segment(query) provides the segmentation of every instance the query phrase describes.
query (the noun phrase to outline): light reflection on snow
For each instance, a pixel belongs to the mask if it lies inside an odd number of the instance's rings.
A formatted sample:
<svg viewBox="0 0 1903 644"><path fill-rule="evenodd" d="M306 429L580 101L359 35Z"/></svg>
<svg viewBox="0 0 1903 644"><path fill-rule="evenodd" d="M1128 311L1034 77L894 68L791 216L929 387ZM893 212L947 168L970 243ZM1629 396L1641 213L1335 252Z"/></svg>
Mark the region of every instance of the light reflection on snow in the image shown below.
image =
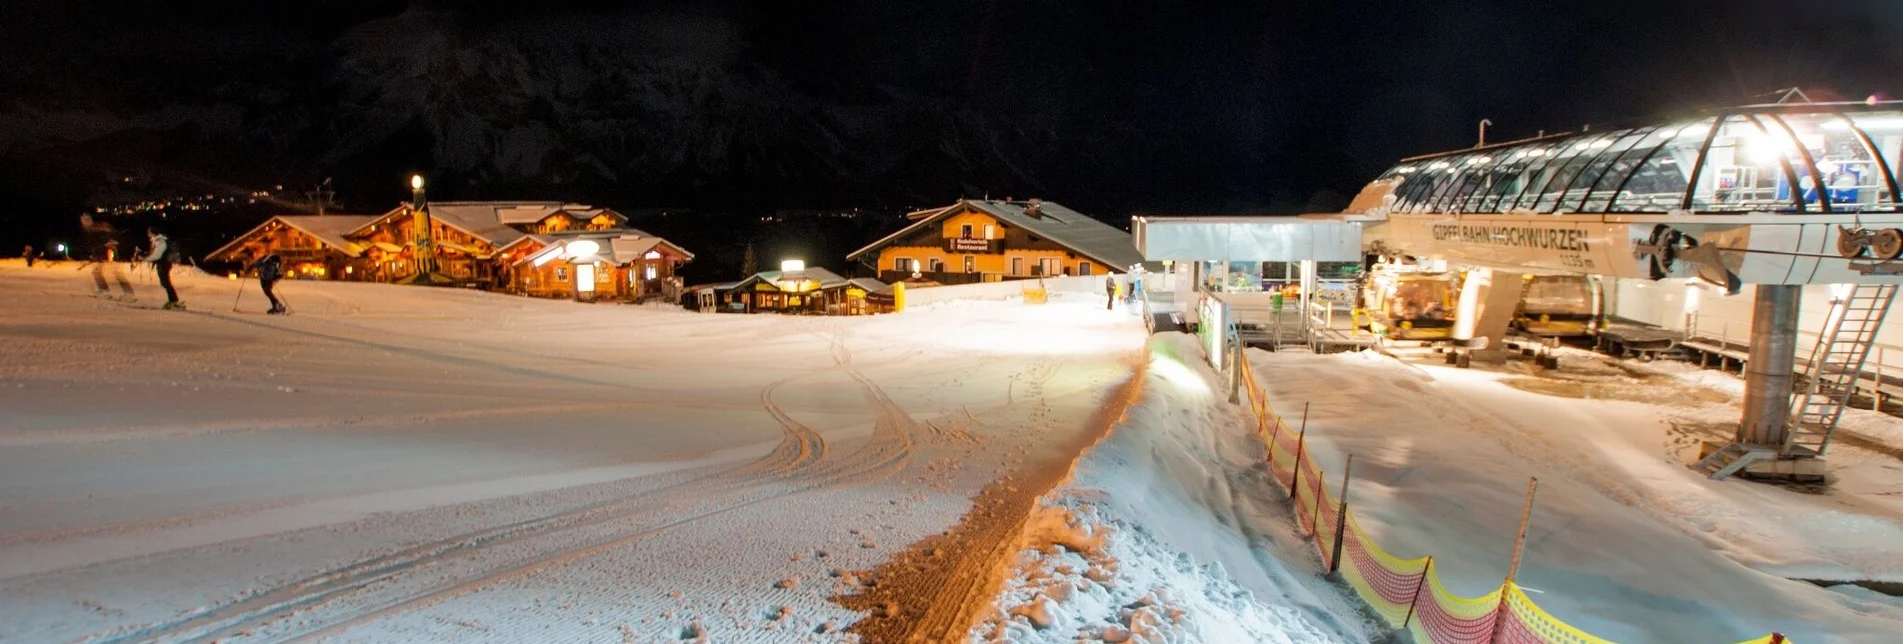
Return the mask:
<svg viewBox="0 0 1903 644"><path fill-rule="evenodd" d="M1181 393L1188 394L1194 401L1203 401L1210 397L1211 391L1199 373L1173 358L1161 355L1153 355L1150 368L1154 374L1178 388Z"/></svg>

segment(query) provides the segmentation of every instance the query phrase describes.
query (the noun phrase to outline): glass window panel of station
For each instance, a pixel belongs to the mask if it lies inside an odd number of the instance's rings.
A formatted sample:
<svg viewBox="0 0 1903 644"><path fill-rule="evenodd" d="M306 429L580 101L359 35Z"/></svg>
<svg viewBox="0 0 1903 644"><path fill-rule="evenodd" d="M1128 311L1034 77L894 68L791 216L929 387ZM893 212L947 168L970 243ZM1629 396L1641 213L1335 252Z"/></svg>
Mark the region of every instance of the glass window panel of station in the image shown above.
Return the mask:
<svg viewBox="0 0 1903 644"><path fill-rule="evenodd" d="M1498 159L1496 163L1498 177L1491 188L1484 195L1474 212L1501 212L1503 202L1510 207L1512 201L1525 187L1536 167L1542 164L1548 146L1537 144L1520 146L1514 149L1497 151L1495 155Z"/></svg>
<svg viewBox="0 0 1903 644"><path fill-rule="evenodd" d="M1607 210L1617 188L1626 181L1642 162L1647 159L1675 133L1676 129L1669 126L1655 126L1635 130L1612 149L1620 151L1615 154L1609 153L1602 159L1604 166L1584 193L1584 200L1570 209L1573 211L1587 213L1602 213Z"/></svg>
<svg viewBox="0 0 1903 644"><path fill-rule="evenodd" d="M1635 146L1644 142L1653 128L1638 128L1617 133L1617 138L1594 145L1600 148L1568 186L1562 187L1561 198L1553 213L1578 212L1586 196L1618 158Z"/></svg>
<svg viewBox="0 0 1903 644"><path fill-rule="evenodd" d="M1821 195L1814 185L1807 185L1807 196L1814 201L1827 197L1834 212L1858 212L1892 208L1887 198L1888 186L1878 161L1844 117L1834 114L1793 114L1778 116L1790 129L1816 166L1822 188Z"/></svg>
<svg viewBox="0 0 1903 644"><path fill-rule="evenodd" d="M1445 184L1427 205L1427 211L1458 211L1468 192L1473 191L1473 186L1486 171L1486 154L1461 154L1448 159L1448 164L1454 164L1454 179Z"/></svg>
<svg viewBox="0 0 1903 644"><path fill-rule="evenodd" d="M1877 162L1889 168L1899 182L1903 182L1903 112L1869 112L1848 115L1849 121L1869 138L1877 153ZM1896 203L1898 195L1889 194L1889 186L1883 185L1880 189L1884 192L1877 202ZM1830 128L1830 124L1826 122L1825 127Z"/></svg>
<svg viewBox="0 0 1903 644"><path fill-rule="evenodd" d="M1462 203L1458 205L1461 212L1468 213L1490 212L1488 204L1501 184L1511 183L1514 178L1511 169L1515 164L1506 150L1495 150L1477 158L1476 164L1483 164L1475 174L1475 182L1468 190Z"/></svg>
<svg viewBox="0 0 1903 644"><path fill-rule="evenodd" d="M1601 187L1612 199L1609 212L1670 212L1682 206L1690 176L1697 162L1700 150L1716 118L1708 118L1663 128L1651 135L1662 140L1661 146L1635 170L1622 186Z"/></svg>
<svg viewBox="0 0 1903 644"><path fill-rule="evenodd" d="M1458 163L1462 170L1459 178L1436 205L1439 212L1469 212L1464 209L1469 198L1483 185L1487 183L1491 175L1493 158L1486 154L1468 154Z"/></svg>
<svg viewBox="0 0 1903 644"><path fill-rule="evenodd" d="M1423 200L1432 193L1439 183L1449 178L1442 170L1443 167L1451 167L1440 161L1429 161L1415 164L1409 178L1404 184L1394 209L1398 212L1417 212Z"/></svg>
<svg viewBox="0 0 1903 644"><path fill-rule="evenodd" d="M1724 212L1789 212L1794 210L1791 178L1784 170L1797 146L1790 137L1774 124L1767 128L1748 115L1726 117L1708 150L1693 193L1691 209L1695 211ZM1801 159L1792 165L1803 165Z"/></svg>
<svg viewBox="0 0 1903 644"><path fill-rule="evenodd" d="M1457 181L1461 178L1464 167L1459 164L1460 157L1437 159L1427 163L1424 172L1433 178L1432 184L1416 197L1413 212L1434 212L1432 209L1453 185Z"/></svg>
<svg viewBox="0 0 1903 644"><path fill-rule="evenodd" d="M1539 212L1551 212L1557 205L1562 194L1570 184L1600 152L1611 146L1621 132L1580 137L1567 141L1565 147L1548 167L1558 170L1547 172L1550 176L1540 188L1536 199L1522 198L1520 203Z"/></svg>
<svg viewBox="0 0 1903 644"><path fill-rule="evenodd" d="M1551 142L1537 149L1529 151L1529 156L1539 157L1528 164L1522 174L1520 190L1503 198L1495 209L1500 212L1530 212L1542 189L1571 157L1564 154L1567 148L1580 140L1578 136Z"/></svg>

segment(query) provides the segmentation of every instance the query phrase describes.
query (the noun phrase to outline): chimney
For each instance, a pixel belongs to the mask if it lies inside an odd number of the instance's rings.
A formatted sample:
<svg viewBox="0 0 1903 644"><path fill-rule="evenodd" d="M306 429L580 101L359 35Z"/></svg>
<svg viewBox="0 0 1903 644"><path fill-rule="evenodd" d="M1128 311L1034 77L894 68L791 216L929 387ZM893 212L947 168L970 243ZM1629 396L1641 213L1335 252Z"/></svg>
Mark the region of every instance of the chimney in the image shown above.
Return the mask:
<svg viewBox="0 0 1903 644"><path fill-rule="evenodd" d="M1042 203L1041 199L1035 198L1031 198L1028 202L1024 210L1025 214L1033 216L1040 216Z"/></svg>

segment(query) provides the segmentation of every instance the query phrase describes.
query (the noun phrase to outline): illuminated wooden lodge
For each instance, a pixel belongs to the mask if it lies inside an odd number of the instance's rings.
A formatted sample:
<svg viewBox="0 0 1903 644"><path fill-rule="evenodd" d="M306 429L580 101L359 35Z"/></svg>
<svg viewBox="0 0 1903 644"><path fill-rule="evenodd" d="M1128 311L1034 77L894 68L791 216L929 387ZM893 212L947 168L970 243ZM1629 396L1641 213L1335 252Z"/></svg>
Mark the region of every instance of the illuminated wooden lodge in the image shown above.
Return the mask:
<svg viewBox="0 0 1903 644"><path fill-rule="evenodd" d="M505 267L509 290L527 295L594 301L601 300L632 301L655 300L678 303L682 294L681 283L675 273L677 267L693 258L692 254L664 239L631 229L573 231L529 236L504 249L504 255L517 258Z"/></svg>
<svg viewBox="0 0 1903 644"><path fill-rule="evenodd" d="M248 266L267 253L276 253L285 259L291 275L302 278L389 282L409 281L419 274L420 221L428 221L427 247L434 260L436 275L447 283L542 296L584 299L678 299L681 288L675 270L694 256L676 245L645 232L627 227L627 218L614 210L561 202L517 201L452 202L428 202L422 218L408 203L380 215L276 216L208 255L207 260ZM598 246L601 252L547 257L543 252L552 247L572 252L583 239ZM573 275L581 264L588 264L598 288L575 284Z"/></svg>
<svg viewBox="0 0 1903 644"><path fill-rule="evenodd" d="M284 262L287 276L292 278L364 281L378 281L373 275L376 265L367 252L368 246L351 240L346 235L377 218L363 215L275 216L210 254L206 260L236 263L247 267L265 255L276 252Z"/></svg>
<svg viewBox="0 0 1903 644"><path fill-rule="evenodd" d="M871 278L846 278L823 268L789 264L780 271L763 271L736 282L701 286L693 289L695 308L701 312L776 313L826 315L862 315L892 311L891 286Z"/></svg>
<svg viewBox="0 0 1903 644"><path fill-rule="evenodd" d="M1034 199L1026 201L992 200L963 200L946 207L915 212L907 215L914 223L847 256L876 270L880 281L888 283L916 280L947 284L990 282L1051 276L1123 273L1143 260L1129 233L1057 204Z"/></svg>

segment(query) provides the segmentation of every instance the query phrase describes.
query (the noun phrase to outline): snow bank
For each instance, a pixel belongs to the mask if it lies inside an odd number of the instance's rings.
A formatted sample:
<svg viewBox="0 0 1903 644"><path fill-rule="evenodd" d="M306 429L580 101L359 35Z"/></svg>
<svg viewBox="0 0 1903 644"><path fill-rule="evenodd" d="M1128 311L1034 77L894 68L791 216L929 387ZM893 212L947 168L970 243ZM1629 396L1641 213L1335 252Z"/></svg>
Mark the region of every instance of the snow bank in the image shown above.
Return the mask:
<svg viewBox="0 0 1903 644"><path fill-rule="evenodd" d="M1105 440L1079 459L1070 481L1050 495L1026 531L1019 564L990 616L972 631L973 642L1366 642L1369 625L1356 618L1354 599L1322 579L1319 562L1293 530L1293 520L1263 465L1263 447L1253 439L1237 407L1223 403L1220 378L1203 367L1191 336L1171 334L1153 339L1143 398Z"/></svg>
<svg viewBox="0 0 1903 644"><path fill-rule="evenodd" d="M1356 455L1352 493L1359 526L1398 557L1432 556L1441 579L1458 594L1477 597L1499 586L1505 573L1529 476L1541 480L1518 581L1546 611L1592 634L1624 642L1732 642L1780 631L1802 642L1888 642L1903 629L1903 611L1783 578L1884 579L1903 570L1903 516L1891 495L1903 487L1903 463L1878 461L1833 445L1832 466L1846 482L1822 496L1740 481L1713 482L1687 469L1680 453L1738 418L1733 395L1687 384L1712 377L1686 371L1675 381L1637 366L1583 353L1567 353L1564 370L1550 374L1514 362L1502 367L1457 369L1421 360L1419 365L1373 353L1321 355L1256 352L1248 357L1277 411L1292 419L1308 403L1309 451L1323 470L1338 471L1347 453Z"/></svg>

